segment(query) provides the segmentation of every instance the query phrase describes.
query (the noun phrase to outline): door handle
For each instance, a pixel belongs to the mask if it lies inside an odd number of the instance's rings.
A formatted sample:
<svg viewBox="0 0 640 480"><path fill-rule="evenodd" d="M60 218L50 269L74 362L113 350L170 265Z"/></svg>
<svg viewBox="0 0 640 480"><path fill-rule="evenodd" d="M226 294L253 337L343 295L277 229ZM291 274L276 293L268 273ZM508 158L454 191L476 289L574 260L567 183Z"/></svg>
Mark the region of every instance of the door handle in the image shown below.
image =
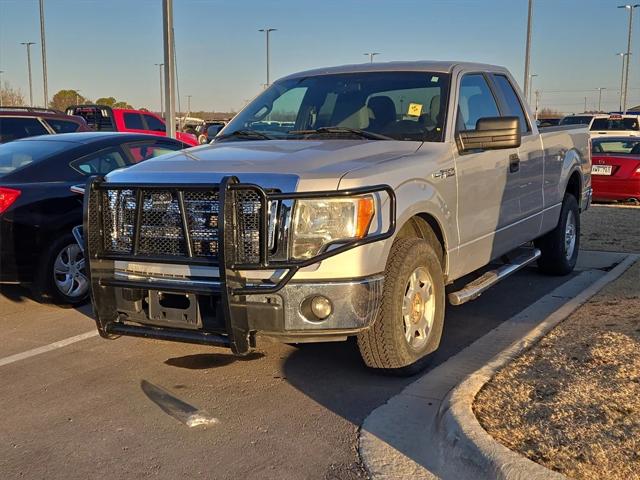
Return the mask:
<svg viewBox="0 0 640 480"><path fill-rule="evenodd" d="M518 154L511 154L509 157L509 172L511 173L515 173L519 171L520 167L520 160Z"/></svg>

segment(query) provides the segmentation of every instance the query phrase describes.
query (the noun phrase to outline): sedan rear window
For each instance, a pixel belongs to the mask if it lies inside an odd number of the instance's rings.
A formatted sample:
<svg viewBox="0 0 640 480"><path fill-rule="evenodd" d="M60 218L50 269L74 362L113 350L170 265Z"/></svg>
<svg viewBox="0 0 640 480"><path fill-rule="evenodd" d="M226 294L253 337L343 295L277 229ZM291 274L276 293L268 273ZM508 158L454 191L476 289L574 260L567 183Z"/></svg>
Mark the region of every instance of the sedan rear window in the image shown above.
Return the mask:
<svg viewBox="0 0 640 480"><path fill-rule="evenodd" d="M592 116L583 116L577 115L575 116L569 116L562 118L558 125L588 125L594 117Z"/></svg>
<svg viewBox="0 0 640 480"><path fill-rule="evenodd" d="M40 135L44 135L49 133L39 120L35 118L5 117L0 117L0 143L8 142L22 138Z"/></svg>
<svg viewBox="0 0 640 480"><path fill-rule="evenodd" d="M28 140L8 143L0 146L0 178L17 170L50 157L66 149L75 147L76 144L64 142L41 140Z"/></svg>
<svg viewBox="0 0 640 480"><path fill-rule="evenodd" d="M592 153L596 154L601 153L621 154L640 155L640 138L624 139L610 139L593 141L592 146Z"/></svg>
<svg viewBox="0 0 640 480"><path fill-rule="evenodd" d="M45 120L53 130L57 133L70 133L77 132L80 127L79 123L71 121L52 118L48 118Z"/></svg>
<svg viewBox="0 0 640 480"><path fill-rule="evenodd" d="M627 130L636 131L640 131L639 121L635 118L595 118L589 130L596 131L629 131Z"/></svg>

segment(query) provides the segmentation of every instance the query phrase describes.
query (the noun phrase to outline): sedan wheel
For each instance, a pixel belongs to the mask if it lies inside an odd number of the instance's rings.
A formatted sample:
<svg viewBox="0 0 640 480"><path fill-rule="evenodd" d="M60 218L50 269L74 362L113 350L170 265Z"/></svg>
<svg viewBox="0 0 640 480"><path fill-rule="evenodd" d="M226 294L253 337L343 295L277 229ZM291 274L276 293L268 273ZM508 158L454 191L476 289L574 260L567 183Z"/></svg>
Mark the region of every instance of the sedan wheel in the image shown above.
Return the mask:
<svg viewBox="0 0 640 480"><path fill-rule="evenodd" d="M84 254L77 244L71 244L64 247L56 256L53 267L53 283L57 290L63 295L73 300L80 299L86 296L89 288L89 283L86 275Z"/></svg>

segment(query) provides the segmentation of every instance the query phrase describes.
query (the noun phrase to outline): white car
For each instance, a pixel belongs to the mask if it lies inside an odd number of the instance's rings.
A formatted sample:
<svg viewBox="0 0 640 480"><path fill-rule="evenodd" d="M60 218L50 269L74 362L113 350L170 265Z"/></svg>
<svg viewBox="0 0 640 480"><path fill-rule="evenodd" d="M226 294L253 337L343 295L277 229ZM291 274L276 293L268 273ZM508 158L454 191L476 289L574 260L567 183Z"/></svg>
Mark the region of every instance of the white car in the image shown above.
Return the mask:
<svg viewBox="0 0 640 480"><path fill-rule="evenodd" d="M595 115L591 121L589 127L591 138L606 136L636 136L640 135L640 114L621 114L614 113L610 114Z"/></svg>

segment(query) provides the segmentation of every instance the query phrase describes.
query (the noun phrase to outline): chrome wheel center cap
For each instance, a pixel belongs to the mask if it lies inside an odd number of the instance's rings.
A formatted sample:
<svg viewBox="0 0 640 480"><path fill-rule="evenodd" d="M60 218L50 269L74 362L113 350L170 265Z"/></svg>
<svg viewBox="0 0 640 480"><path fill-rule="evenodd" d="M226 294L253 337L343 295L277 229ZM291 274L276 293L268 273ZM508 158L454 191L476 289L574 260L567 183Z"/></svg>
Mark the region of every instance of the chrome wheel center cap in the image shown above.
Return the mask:
<svg viewBox="0 0 640 480"><path fill-rule="evenodd" d="M418 323L423 315L424 311L424 303L418 292L413 295L412 302L411 319L414 324Z"/></svg>

